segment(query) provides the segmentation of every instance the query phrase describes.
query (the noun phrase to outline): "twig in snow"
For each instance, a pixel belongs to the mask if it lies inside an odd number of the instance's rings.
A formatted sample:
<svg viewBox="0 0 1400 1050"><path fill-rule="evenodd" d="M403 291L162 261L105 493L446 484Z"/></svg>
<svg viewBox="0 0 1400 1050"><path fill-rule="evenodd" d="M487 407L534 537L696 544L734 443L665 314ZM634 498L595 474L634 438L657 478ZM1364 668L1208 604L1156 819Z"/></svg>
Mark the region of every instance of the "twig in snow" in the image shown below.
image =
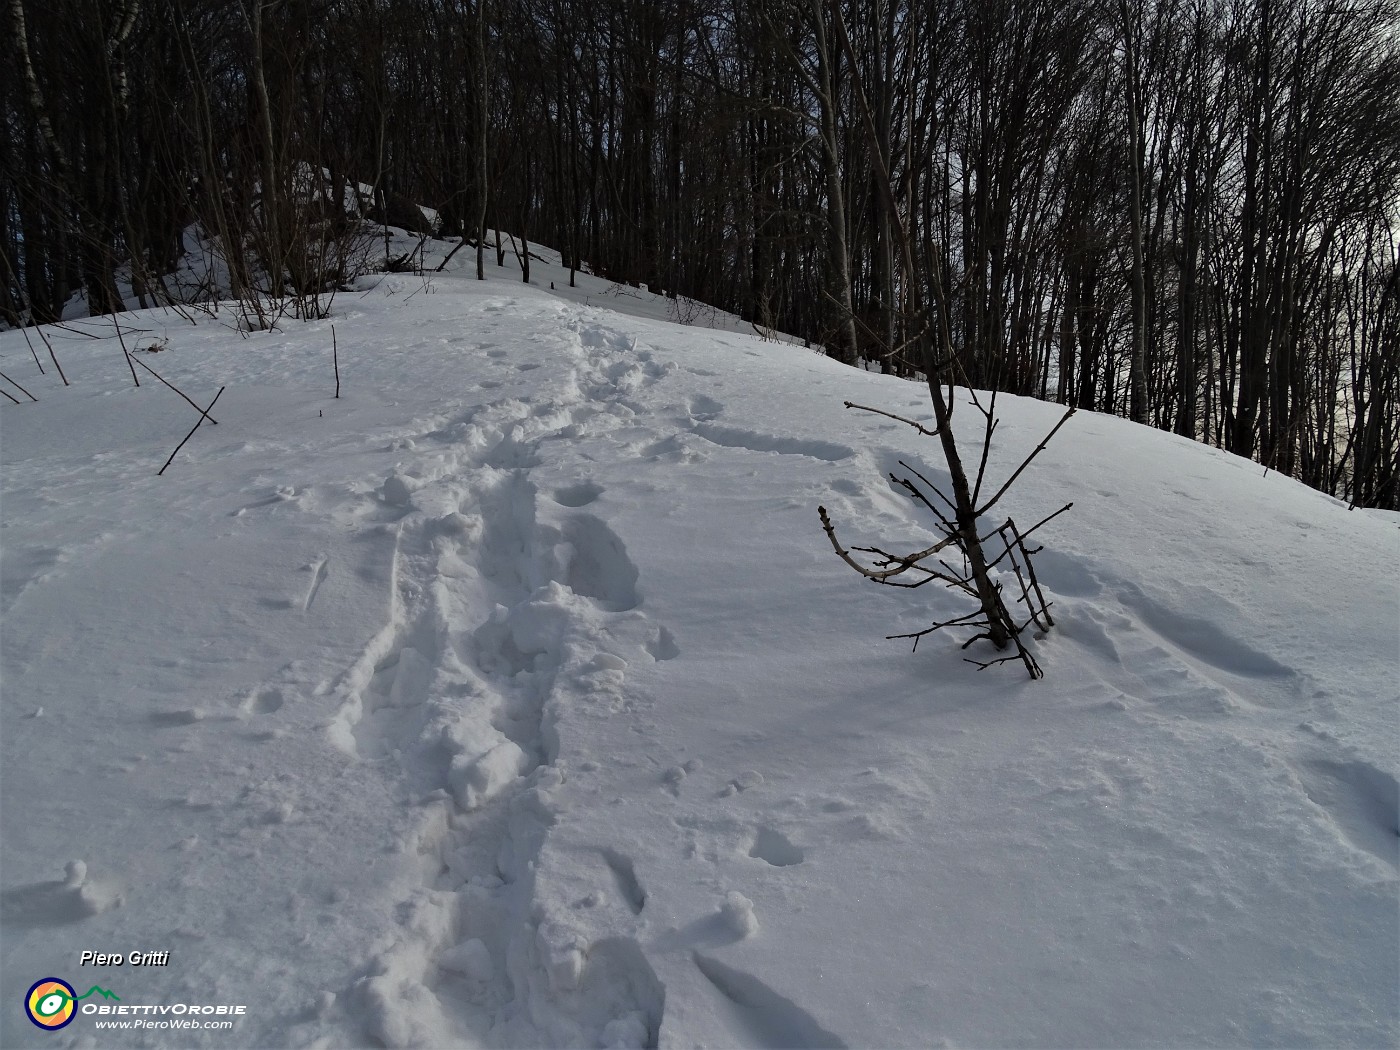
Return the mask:
<svg viewBox="0 0 1400 1050"><path fill-rule="evenodd" d="M332 324L331 328L333 340L333 363L335 371L336 386L335 397L337 400L340 396L340 379L338 367L338 349L334 326Z"/></svg>
<svg viewBox="0 0 1400 1050"><path fill-rule="evenodd" d="M31 400L37 402L38 399L31 394L28 390L2 372L0 372L0 377L17 388Z"/></svg>
<svg viewBox="0 0 1400 1050"><path fill-rule="evenodd" d="M1072 405L1031 453L1027 456L990 500L975 511L979 516L989 511L992 506L996 504L1030 463L1043 451L1053 437L1058 431L1076 412L1076 408Z"/></svg>
<svg viewBox="0 0 1400 1050"><path fill-rule="evenodd" d="M207 410L203 410L191 399L144 362L129 356L129 360L134 360L161 382L184 399L188 403L198 411L202 412L211 424L217 425L217 421L207 414Z"/></svg>
<svg viewBox="0 0 1400 1050"><path fill-rule="evenodd" d="M160 470L157 476L162 476L165 471L183 446L208 417L208 413L220 397L225 388L221 387L206 409L201 410L201 417L172 453Z"/></svg>
<svg viewBox="0 0 1400 1050"><path fill-rule="evenodd" d="M905 423L916 429L921 434L932 437L937 436L937 431L928 429L917 422L895 414L867 406L847 401L843 405L848 409L856 409L887 417L894 420Z"/></svg>
<svg viewBox="0 0 1400 1050"><path fill-rule="evenodd" d="M126 346L117 314L113 314L113 324L122 350L129 367L135 385L138 389L141 385L137 376L130 352Z"/></svg>
<svg viewBox="0 0 1400 1050"><path fill-rule="evenodd" d="M37 352L28 334L28 326L22 326L21 330L24 334L28 346L41 375L46 374L38 357Z"/></svg>
<svg viewBox="0 0 1400 1050"><path fill-rule="evenodd" d="M55 352L52 343L44 333L42 326L36 326L35 330L50 352L51 359L55 366L65 386L70 385L62 369L57 360Z"/></svg>

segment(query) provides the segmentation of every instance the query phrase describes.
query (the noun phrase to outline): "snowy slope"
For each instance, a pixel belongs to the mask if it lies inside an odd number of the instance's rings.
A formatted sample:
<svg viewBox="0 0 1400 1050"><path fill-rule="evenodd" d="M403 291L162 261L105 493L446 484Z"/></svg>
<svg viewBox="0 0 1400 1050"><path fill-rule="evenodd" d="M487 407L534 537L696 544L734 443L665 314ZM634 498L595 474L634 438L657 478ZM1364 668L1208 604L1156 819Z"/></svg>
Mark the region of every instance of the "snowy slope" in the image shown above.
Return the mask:
<svg viewBox="0 0 1400 1050"><path fill-rule="evenodd" d="M1045 528L1038 566L1059 626L1035 646L1048 677L1029 683L1016 665L977 672L949 636L928 638L915 654L883 638L965 610L946 592L871 587L832 556L814 511L824 502L847 543L928 544L925 522L882 476L903 458L940 478L936 449L906 426L841 408L845 399L926 416L921 389L747 334L667 325L665 300L603 288L551 296L567 276L541 262L532 288L504 279L377 277L337 299L333 318L242 337L216 319L134 314L128 347L167 336L170 349L140 357L201 404L226 392L162 478L155 473L198 414L148 375L136 390L110 327L54 341L73 386L37 374L21 333L0 334L0 367L41 399L0 408L3 705L1 709L0 1046L1379 1046L1400 1040L1397 797L1400 529L1229 455L1109 417L1078 414L1006 499L1006 512L1027 523L1073 499L1076 508ZM45 975L114 990L126 1004L246 1003L233 1031L98 1029L93 1014L48 1034L25 1019L24 990ZM1056 420L1056 407L1006 398L992 471L1002 477ZM80 951L170 951L167 967L79 967ZM344 387L333 399L332 323Z"/></svg>

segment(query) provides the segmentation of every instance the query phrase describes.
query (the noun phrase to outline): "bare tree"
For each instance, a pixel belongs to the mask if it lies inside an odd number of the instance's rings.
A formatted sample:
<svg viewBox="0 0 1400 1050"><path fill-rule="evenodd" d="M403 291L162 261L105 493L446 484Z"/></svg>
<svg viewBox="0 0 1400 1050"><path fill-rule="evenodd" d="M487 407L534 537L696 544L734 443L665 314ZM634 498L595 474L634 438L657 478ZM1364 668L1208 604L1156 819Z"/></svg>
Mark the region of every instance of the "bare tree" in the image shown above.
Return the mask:
<svg viewBox="0 0 1400 1050"><path fill-rule="evenodd" d="M1020 659L1033 679L1043 674L1021 635L1032 623L1046 630L1051 624L1047 604L1039 592L1024 537L1068 507L1063 508L1022 534L1011 519L983 535L981 521L1075 411L1072 407L995 493L983 501L981 495L996 421L995 394L986 408L972 395L984 418L984 442L974 485L970 483L952 426L956 389L950 377L945 395L942 376L960 374L960 355L952 345L947 319L948 300L936 270L938 253L929 243L922 268L916 266L913 244L895 200L886 157L882 155L875 120L859 79L851 84L876 171L877 185L900 251L904 275L912 290L911 302L935 424L934 430L898 416L924 435L937 438L949 473L951 496L905 463L914 479L889 476L892 483L903 488L935 517L944 538L927 549L899 556L877 548L865 549L877 559L872 566L862 566L840 544L824 507L818 513L835 552L865 577L890 585L915 587L937 580L974 598L979 608L971 613L903 637L919 638L950 625L972 626L977 632L964 645L986 638L998 651L1014 645L1015 656L980 662L983 667L1009 659ZM1022 601L1028 606L1028 619L1019 623L1008 607L1001 585L992 577L993 567L1006 560L1022 582ZM853 46L839 10L832 20L840 44L854 65ZM962 567L949 566L939 555L951 546L962 558ZM999 535L1003 551L989 559L984 543ZM933 315L924 309L922 288L933 289ZM913 582L896 580L906 572L914 574Z"/></svg>

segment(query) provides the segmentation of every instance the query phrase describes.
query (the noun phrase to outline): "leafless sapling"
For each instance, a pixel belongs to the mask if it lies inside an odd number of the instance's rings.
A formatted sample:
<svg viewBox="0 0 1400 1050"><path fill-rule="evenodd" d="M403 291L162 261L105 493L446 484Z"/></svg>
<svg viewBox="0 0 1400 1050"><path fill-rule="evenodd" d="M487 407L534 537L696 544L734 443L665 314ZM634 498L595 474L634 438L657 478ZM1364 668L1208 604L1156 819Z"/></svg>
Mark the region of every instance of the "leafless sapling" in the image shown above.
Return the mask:
<svg viewBox="0 0 1400 1050"><path fill-rule="evenodd" d="M1041 549L1028 547L1025 541L1041 527L1074 505L1070 502L1022 532L1010 516L1002 524L984 527L981 522L1075 410L1070 408L992 496L980 502L996 422L994 393L986 406L973 393L973 403L984 416L984 438L975 483L969 490L960 459L949 461L952 496L907 462L899 461L907 475L889 474L889 482L933 515L939 540L924 549L901 555L877 546L852 548L871 557L865 564L840 542L825 506L818 508L820 520L836 555L861 575L877 583L913 589L935 581L976 601L975 609L917 631L887 637L919 640L946 627L967 627L975 630L962 647L987 639L998 650L1015 649L1013 654L988 660L970 660L981 669L1012 660L1020 660L1033 680L1043 676L1043 671L1022 637L1029 627L1043 632L1053 626L1049 603L1041 589L1031 558ZM934 430L916 421L875 408L846 402L846 407L866 411L906 423L926 437L938 437L950 427L946 416ZM1009 605L1001 576L1014 576L1016 595Z"/></svg>
<svg viewBox="0 0 1400 1050"><path fill-rule="evenodd" d="M973 403L984 417L984 438L974 484L970 484L952 427L957 378L971 389L949 331L947 291L940 272L939 253L928 240L918 266L905 218L895 201L893 184L860 77L851 77L851 88L870 147L874 181L893 236L909 291L909 319L931 400L935 426L931 429L909 419L847 402L847 406L897 419L938 440L950 477L948 494L907 463L900 462L909 476L890 475L890 481L932 514L943 538L926 549L901 556L879 548L855 548L875 559L864 566L840 543L824 506L818 513L833 549L847 564L875 583L913 588L935 581L971 597L978 605L973 611L916 632L891 637L913 638L915 645L925 636L944 627L965 626L976 630L962 648L985 638L1000 652L1014 646L1014 655L974 662L981 668L1019 658L1033 680L1044 673L1021 637L1029 625L1045 630L1054 622L1031 565L1032 552L1023 541L1038 528L1073 505L1069 503L1022 533L1011 519L982 533L981 521L1075 411L1072 406L989 499L981 499L996 421L995 390L985 406L973 391ZM1014 572L1021 595L1012 603L1026 605L1025 619L1019 621L1008 604L994 570L1004 564ZM833 11L833 23L839 43L854 67L854 52L840 9ZM931 294L933 310L925 306L925 288ZM948 563L954 553L960 556L960 567Z"/></svg>

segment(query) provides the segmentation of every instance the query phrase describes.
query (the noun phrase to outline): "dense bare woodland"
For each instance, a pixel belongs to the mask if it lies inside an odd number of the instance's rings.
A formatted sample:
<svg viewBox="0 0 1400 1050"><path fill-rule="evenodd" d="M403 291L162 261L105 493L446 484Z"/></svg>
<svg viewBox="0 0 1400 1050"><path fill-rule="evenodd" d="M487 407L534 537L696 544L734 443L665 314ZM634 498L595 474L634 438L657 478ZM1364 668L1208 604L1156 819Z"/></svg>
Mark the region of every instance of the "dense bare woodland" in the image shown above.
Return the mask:
<svg viewBox="0 0 1400 1050"><path fill-rule="evenodd" d="M908 375L932 362L945 379L1116 413L1227 449L1357 504L1400 510L1400 20L1393 0L953 0L937 3L821 0L5 0L5 60L0 62L6 133L0 137L0 318L12 325L57 320L79 293L92 314L200 295L293 295L343 280L349 268L394 261L343 250L360 217L470 241L481 267L511 248L476 235L490 228L556 246L574 267L675 296L679 318L694 299L822 344L833 357ZM222 248L231 288L176 286L172 280L191 224ZM414 203L436 210L436 230Z"/></svg>

